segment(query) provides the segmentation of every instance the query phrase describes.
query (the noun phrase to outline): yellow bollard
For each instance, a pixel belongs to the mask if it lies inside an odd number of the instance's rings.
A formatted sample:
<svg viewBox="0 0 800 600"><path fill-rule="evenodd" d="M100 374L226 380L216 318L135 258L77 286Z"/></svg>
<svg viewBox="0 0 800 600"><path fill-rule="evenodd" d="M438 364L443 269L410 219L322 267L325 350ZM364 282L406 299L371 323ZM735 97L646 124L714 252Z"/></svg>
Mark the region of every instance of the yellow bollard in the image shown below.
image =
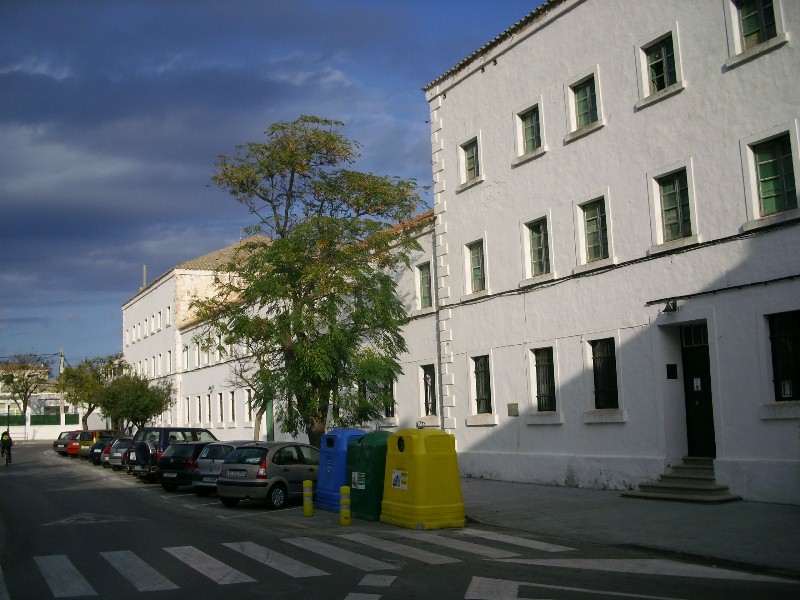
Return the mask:
<svg viewBox="0 0 800 600"><path fill-rule="evenodd" d="M350 493L351 491L349 486L342 486L340 489L340 526L351 526L351 504Z"/></svg>
<svg viewBox="0 0 800 600"><path fill-rule="evenodd" d="M313 485L311 480L303 480L303 513L305 517L312 517L314 513L313 497L312 486Z"/></svg>

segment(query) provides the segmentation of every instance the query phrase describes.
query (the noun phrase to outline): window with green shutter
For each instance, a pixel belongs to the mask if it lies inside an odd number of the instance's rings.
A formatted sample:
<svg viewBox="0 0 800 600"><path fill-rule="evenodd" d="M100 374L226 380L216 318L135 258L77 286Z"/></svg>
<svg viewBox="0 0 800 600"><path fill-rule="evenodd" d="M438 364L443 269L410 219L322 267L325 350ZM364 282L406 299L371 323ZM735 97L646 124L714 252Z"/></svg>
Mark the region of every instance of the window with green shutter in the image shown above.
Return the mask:
<svg viewBox="0 0 800 600"><path fill-rule="evenodd" d="M550 272L549 258L548 235L547 223L546 219L540 219L528 225L530 242L531 272L532 276L548 273Z"/></svg>
<svg viewBox="0 0 800 600"><path fill-rule="evenodd" d="M692 232L689 203L689 198L686 171L683 170L657 179L660 193L664 242L691 236Z"/></svg>
<svg viewBox="0 0 800 600"><path fill-rule="evenodd" d="M790 138L787 134L752 147L756 168L759 202L761 217L797 208L797 198L793 167L793 161Z"/></svg>
<svg viewBox="0 0 800 600"><path fill-rule="evenodd" d="M492 413L491 392L489 362L489 355L473 357L476 396L476 400L477 404L476 409L477 414Z"/></svg>
<svg viewBox="0 0 800 600"><path fill-rule="evenodd" d="M662 90L677 82L676 71L672 36L670 35L648 47L645 52L647 57L649 82L651 94Z"/></svg>
<svg viewBox="0 0 800 600"><path fill-rule="evenodd" d="M738 15L743 50L747 50L777 36L777 29L774 8L772 0L738 0L736 4Z"/></svg>
<svg viewBox="0 0 800 600"><path fill-rule="evenodd" d="M579 129L592 123L598 120L594 77L591 77L571 87L574 95L576 118L576 127Z"/></svg>
<svg viewBox="0 0 800 600"><path fill-rule="evenodd" d="M483 241L479 241L468 245L470 268L471 293L482 291L486 288L485 281L484 256L483 245Z"/></svg>
<svg viewBox="0 0 800 600"><path fill-rule="evenodd" d="M465 177L466 181L477 178L480 174L480 170L478 152L478 143L476 138L462 147L464 155L465 173Z"/></svg>
<svg viewBox="0 0 800 600"><path fill-rule="evenodd" d="M586 249L586 263L607 258L609 257L608 246L606 216L603 199L599 199L583 206Z"/></svg>
<svg viewBox="0 0 800 600"><path fill-rule="evenodd" d="M522 122L523 148L523 153L529 153L541 147L540 119L538 105L520 116Z"/></svg>

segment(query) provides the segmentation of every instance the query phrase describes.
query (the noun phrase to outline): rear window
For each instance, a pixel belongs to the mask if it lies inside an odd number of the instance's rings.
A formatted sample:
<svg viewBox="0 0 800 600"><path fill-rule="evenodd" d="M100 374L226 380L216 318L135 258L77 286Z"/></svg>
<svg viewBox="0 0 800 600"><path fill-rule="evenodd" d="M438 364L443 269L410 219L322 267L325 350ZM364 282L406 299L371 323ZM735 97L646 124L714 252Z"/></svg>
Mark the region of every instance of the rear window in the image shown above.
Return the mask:
<svg viewBox="0 0 800 600"><path fill-rule="evenodd" d="M243 464L260 464L266 455L267 450L263 448L256 447L252 448L240 448L231 452L225 460L226 463Z"/></svg>
<svg viewBox="0 0 800 600"><path fill-rule="evenodd" d="M210 445L205 447L199 456L202 459L211 459L218 460L225 459L233 449L233 447L228 445Z"/></svg>
<svg viewBox="0 0 800 600"><path fill-rule="evenodd" d="M78 435L80 435L79 439L83 441L93 440L94 436L93 432L83 432Z"/></svg>
<svg viewBox="0 0 800 600"><path fill-rule="evenodd" d="M184 444L173 444L166 449L163 454L164 457L174 456L175 457L187 458L191 458L196 448L192 445Z"/></svg>

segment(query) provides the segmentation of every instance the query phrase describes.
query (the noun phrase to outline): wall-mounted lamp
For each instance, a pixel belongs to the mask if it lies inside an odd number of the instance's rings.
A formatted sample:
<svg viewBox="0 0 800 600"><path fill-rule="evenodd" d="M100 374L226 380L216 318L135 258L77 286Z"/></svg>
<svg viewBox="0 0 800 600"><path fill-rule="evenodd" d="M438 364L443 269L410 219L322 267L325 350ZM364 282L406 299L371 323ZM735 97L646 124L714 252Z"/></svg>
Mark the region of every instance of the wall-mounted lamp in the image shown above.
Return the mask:
<svg viewBox="0 0 800 600"><path fill-rule="evenodd" d="M676 300L673 299L668 301L662 311L662 313L672 313L677 312L678 309Z"/></svg>

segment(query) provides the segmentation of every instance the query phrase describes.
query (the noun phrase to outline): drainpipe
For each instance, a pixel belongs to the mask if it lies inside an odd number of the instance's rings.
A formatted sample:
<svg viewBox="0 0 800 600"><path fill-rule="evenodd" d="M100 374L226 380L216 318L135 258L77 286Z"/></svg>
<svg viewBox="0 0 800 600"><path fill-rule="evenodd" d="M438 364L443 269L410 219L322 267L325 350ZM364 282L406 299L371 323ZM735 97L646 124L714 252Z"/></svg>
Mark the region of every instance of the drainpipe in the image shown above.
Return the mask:
<svg viewBox="0 0 800 600"><path fill-rule="evenodd" d="M437 399L440 427L441 431L445 431L443 409L442 359L441 337L440 326L440 310L438 292L438 264L436 248L436 223L437 217L434 213L434 222L432 234L432 250L433 278L434 284L432 288L435 323L436 349Z"/></svg>

